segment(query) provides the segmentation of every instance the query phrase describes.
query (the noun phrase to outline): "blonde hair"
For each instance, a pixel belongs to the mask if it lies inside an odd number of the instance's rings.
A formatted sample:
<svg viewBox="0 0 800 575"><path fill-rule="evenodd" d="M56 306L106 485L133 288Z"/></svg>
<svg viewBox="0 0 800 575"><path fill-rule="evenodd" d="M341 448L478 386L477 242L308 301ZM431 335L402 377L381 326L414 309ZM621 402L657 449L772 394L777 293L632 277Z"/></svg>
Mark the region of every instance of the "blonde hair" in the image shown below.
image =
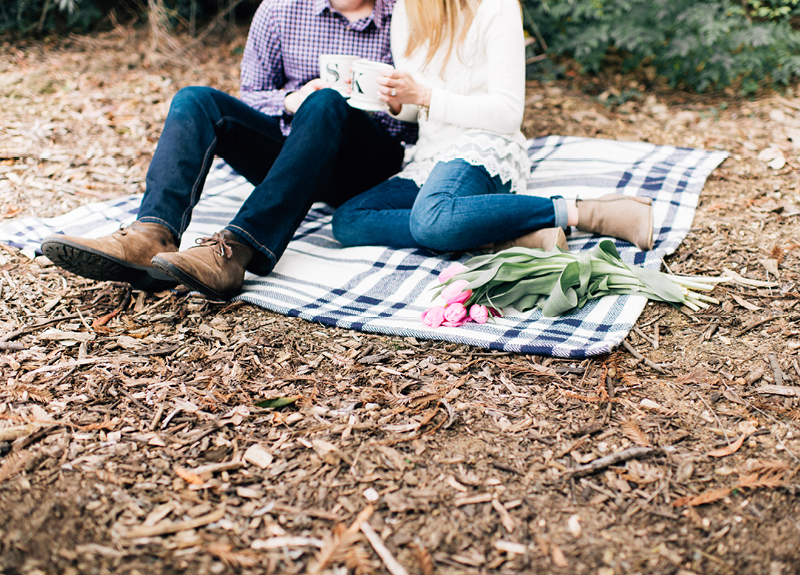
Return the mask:
<svg viewBox="0 0 800 575"><path fill-rule="evenodd" d="M480 0L406 0L406 7L408 16L410 32L405 54L408 58L428 41L428 47L424 65L426 67L430 64L434 56L443 45L448 46L442 65L443 70L453 51L463 43L476 12Z"/></svg>

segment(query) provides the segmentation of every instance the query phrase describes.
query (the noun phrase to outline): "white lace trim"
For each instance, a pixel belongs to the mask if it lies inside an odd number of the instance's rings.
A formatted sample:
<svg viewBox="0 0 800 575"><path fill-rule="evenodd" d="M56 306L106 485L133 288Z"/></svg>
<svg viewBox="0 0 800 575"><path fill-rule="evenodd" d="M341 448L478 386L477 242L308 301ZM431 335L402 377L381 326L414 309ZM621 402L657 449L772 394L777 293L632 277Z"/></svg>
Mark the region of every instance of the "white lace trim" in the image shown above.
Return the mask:
<svg viewBox="0 0 800 575"><path fill-rule="evenodd" d="M527 176L530 172L530 161L526 150L519 143L497 134L482 132L470 132L461 137L457 142L449 146L433 157L421 159L413 158L413 148L411 154L412 159L396 177L412 180L418 187L422 187L437 163L461 159L472 165L485 168L491 177L499 176L503 184L511 182L510 189L512 193L525 192Z"/></svg>

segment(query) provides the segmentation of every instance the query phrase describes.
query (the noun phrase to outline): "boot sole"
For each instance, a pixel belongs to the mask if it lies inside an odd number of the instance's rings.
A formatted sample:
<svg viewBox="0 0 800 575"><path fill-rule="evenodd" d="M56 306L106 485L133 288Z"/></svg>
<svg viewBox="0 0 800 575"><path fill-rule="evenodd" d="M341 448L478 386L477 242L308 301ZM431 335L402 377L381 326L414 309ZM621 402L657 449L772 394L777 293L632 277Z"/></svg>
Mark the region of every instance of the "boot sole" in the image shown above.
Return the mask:
<svg viewBox="0 0 800 575"><path fill-rule="evenodd" d="M199 292L212 299L226 301L239 294L240 290L224 292L217 292L165 259L155 256L152 261L154 267L191 290Z"/></svg>
<svg viewBox="0 0 800 575"><path fill-rule="evenodd" d="M159 291L174 287L178 283L171 277L163 274L152 267L138 266L71 241L56 238L43 241L41 248L45 256L56 265L79 276L100 281L128 282L132 288L145 291Z"/></svg>

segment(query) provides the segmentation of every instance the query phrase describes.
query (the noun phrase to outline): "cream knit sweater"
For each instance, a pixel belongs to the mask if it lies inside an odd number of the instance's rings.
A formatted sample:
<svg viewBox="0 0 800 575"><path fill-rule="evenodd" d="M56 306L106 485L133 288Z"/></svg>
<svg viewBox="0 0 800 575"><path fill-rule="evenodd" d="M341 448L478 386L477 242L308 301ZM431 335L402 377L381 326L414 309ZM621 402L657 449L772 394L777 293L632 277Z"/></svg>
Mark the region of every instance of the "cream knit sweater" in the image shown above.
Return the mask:
<svg viewBox="0 0 800 575"><path fill-rule="evenodd" d="M440 49L428 67L423 67L427 46L420 47L410 58L405 56L409 24L404 0L398 0L392 16L391 47L396 68L410 73L415 81L432 89L428 116L419 118L419 136L414 155L414 161L432 158L467 134L477 132L490 132L517 143L524 148L525 139L520 130L524 110L525 90L525 52L521 10L518 0L482 0L463 44L452 53L442 74L442 64L445 50ZM416 121L418 106L404 105L397 117L407 121Z"/></svg>

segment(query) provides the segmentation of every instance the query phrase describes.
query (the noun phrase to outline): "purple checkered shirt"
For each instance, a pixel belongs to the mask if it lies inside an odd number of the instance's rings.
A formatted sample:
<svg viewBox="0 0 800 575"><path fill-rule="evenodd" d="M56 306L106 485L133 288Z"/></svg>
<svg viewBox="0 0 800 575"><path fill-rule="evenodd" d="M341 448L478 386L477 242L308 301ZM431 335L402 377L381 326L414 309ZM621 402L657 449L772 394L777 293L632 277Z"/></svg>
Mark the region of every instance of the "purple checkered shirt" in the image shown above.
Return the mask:
<svg viewBox="0 0 800 575"><path fill-rule="evenodd" d="M253 108L271 116L281 116L281 131L288 136L292 116L285 111L284 102L286 94L298 90L309 81L319 77L319 54L350 54L391 64L390 35L391 13L395 0L377 0L371 16L352 22L330 7L329 0L264 0L258 9L252 22L241 66L241 99ZM378 113L373 116L391 135L409 143L416 141L417 125L398 121L383 113Z"/></svg>

